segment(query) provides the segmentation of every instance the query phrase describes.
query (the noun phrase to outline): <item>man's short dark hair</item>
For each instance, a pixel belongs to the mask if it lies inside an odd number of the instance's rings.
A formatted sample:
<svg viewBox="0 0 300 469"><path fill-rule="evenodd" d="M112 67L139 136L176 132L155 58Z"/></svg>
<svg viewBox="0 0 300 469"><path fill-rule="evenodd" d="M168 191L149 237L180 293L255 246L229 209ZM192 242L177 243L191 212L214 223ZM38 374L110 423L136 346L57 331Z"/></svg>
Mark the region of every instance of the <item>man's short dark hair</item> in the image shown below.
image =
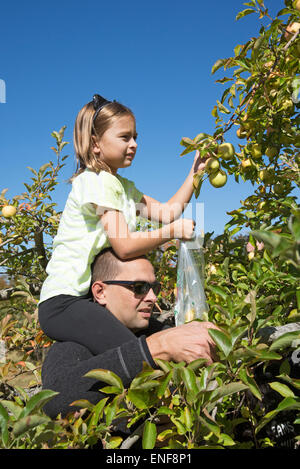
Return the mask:
<svg viewBox="0 0 300 469"><path fill-rule="evenodd" d="M111 280L115 279L120 271L123 262L127 262L119 258L111 247L107 247L102 250L95 258L91 267L92 276L91 281L91 285L96 281L104 281ZM135 258L142 258L147 259L147 256L142 255Z"/></svg>
<svg viewBox="0 0 300 469"><path fill-rule="evenodd" d="M91 284L98 280L102 281L111 280L115 279L120 270L121 265L121 261L110 246L104 249L96 256L92 265L92 275Z"/></svg>

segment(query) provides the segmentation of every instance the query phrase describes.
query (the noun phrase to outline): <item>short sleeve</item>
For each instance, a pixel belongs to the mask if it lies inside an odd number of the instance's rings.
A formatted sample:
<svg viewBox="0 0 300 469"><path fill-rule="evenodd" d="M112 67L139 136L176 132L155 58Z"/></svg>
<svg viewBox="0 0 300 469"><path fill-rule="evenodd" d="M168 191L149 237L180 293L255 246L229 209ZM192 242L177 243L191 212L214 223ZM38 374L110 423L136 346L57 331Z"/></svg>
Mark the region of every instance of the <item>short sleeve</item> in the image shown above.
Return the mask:
<svg viewBox="0 0 300 469"><path fill-rule="evenodd" d="M82 207L89 204L94 204L101 208L105 208L118 210L122 210L122 199L124 192L122 185L117 178L108 172L102 171L98 174L91 171L86 171L79 176L78 177L78 181L74 181L77 185L76 190L79 202Z"/></svg>
<svg viewBox="0 0 300 469"><path fill-rule="evenodd" d="M137 203L141 202L141 200L144 194L136 188L134 182L127 179L118 175L118 179L121 180L123 186L126 193L128 197L129 198L133 199L135 203Z"/></svg>

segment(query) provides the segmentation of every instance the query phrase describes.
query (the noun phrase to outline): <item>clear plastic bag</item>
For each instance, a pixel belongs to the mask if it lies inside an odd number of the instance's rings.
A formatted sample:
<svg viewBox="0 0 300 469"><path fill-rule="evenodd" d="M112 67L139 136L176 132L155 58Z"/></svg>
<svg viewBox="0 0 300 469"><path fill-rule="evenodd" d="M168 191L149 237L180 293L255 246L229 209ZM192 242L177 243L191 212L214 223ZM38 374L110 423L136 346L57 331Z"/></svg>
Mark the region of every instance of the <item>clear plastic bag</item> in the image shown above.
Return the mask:
<svg viewBox="0 0 300 469"><path fill-rule="evenodd" d="M201 319L206 320L208 309L204 289L204 270L203 241L203 237L199 236L192 241L181 241L178 253L177 276L177 292L174 313L176 326L180 325L195 319Z"/></svg>

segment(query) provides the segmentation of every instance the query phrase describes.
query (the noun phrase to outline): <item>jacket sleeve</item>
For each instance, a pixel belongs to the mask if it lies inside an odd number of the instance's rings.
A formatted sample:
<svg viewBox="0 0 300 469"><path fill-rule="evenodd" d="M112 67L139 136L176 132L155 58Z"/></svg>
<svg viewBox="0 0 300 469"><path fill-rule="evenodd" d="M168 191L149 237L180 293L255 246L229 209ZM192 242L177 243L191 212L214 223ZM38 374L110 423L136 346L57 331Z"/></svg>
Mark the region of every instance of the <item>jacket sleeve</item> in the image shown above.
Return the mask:
<svg viewBox="0 0 300 469"><path fill-rule="evenodd" d="M93 356L87 348L79 344L72 342L56 342L49 351L42 366L42 383L43 389L50 389L59 393L44 406L44 410L47 415L54 419L59 413L64 417L70 412L74 412L79 407L69 405L74 401L80 399L86 399L91 403L95 404L107 395L98 390L107 385L94 379L83 377L88 371L99 368L111 370L121 378L125 388L129 386L134 377L142 370L143 362L147 362L154 368L156 367L148 348L146 341L146 337L143 335L119 346L113 349L108 350L99 355Z"/></svg>

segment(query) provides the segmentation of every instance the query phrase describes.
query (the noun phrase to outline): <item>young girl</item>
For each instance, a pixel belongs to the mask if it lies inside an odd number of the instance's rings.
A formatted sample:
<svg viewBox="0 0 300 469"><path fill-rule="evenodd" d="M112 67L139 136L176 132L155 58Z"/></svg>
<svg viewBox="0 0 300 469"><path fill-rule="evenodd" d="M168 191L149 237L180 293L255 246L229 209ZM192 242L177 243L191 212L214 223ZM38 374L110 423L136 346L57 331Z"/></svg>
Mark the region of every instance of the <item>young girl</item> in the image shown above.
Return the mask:
<svg viewBox="0 0 300 469"><path fill-rule="evenodd" d="M137 138L135 118L131 110L119 103L106 100L99 95L95 95L92 101L85 105L78 114L74 130L74 145L79 168L72 179L72 188L62 215L58 231L53 243L53 253L47 267L47 277L42 288L39 306L39 319L42 330L51 338L60 341L74 341L88 347L92 353L97 354L100 341L103 351L103 342L109 347L116 342L116 336L120 344L132 339L132 333L118 321L103 307L93 302L89 294L91 279L91 265L96 255L106 247L111 246L119 258L124 260L145 254L171 239L191 239L194 234L194 221L186 219L178 219L193 194L193 174L204 165L197 152L191 169L184 183L171 199L163 204L140 192L131 181L118 175L118 169L129 167L134 159L137 148ZM137 207L141 216L164 224L161 228L147 232L136 231L136 219Z"/></svg>

